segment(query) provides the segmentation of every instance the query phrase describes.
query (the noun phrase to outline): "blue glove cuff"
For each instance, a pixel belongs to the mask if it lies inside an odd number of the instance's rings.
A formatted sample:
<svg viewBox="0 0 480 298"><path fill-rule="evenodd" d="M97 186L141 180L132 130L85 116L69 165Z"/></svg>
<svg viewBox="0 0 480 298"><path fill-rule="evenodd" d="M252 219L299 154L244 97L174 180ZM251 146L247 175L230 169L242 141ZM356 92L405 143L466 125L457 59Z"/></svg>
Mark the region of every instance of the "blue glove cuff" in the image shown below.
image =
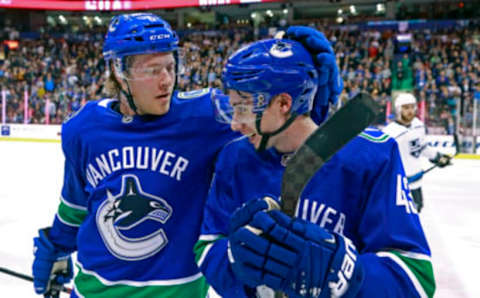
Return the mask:
<svg viewBox="0 0 480 298"><path fill-rule="evenodd" d="M50 240L48 236L50 228L44 228L39 230L39 236L34 238L34 245L35 249L34 254L36 255L39 248L41 248L42 252L42 254L49 254L52 256L52 260L56 260L60 259L65 258L70 255L70 253L54 245Z"/></svg>
<svg viewBox="0 0 480 298"><path fill-rule="evenodd" d="M335 234L338 247L332 261L332 266L329 275L327 276L328 286L330 290L330 295L327 297L339 297L346 298L355 297L361 288L364 280L364 270L362 262L359 257L356 248L350 239L337 234Z"/></svg>

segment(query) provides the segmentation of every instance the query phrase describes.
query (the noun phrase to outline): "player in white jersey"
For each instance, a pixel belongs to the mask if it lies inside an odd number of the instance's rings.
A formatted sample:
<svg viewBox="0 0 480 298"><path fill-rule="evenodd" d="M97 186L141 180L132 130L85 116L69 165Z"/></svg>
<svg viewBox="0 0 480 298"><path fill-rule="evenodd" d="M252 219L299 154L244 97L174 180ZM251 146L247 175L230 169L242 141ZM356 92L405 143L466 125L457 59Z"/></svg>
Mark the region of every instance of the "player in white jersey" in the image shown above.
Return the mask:
<svg viewBox="0 0 480 298"><path fill-rule="evenodd" d="M433 163L440 167L444 167L450 164L450 155L443 154L428 146L425 139L426 135L426 129L424 123L416 117L416 99L411 93L402 93L395 99L395 107L396 121L392 122L385 127L383 131L394 138L398 142L402 160L409 183L409 185L419 213L423 207L423 197L421 189L422 179L423 173L421 156L426 157Z"/></svg>

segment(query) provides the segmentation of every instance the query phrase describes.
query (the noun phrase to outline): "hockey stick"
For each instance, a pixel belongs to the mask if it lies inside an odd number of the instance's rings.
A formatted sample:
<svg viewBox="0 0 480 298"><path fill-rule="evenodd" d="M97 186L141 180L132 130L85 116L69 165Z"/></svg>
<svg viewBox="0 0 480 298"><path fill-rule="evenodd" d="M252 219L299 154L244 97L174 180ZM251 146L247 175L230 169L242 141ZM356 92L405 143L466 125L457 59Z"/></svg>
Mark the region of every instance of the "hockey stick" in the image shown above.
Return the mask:
<svg viewBox="0 0 480 298"><path fill-rule="evenodd" d="M456 151L454 155L450 157L452 158L451 159L458 155L460 152L460 145L458 140L458 136L456 132L454 135L453 133L455 149ZM438 165L436 164L423 171L422 172L422 177L425 174L438 167Z"/></svg>
<svg viewBox="0 0 480 298"><path fill-rule="evenodd" d="M353 98L315 131L298 150L288 162L282 179L281 198L281 210L292 218L295 214L296 208L300 196L305 186L322 166L338 151L373 122L380 112L380 107L367 93L360 93ZM287 296L280 291L275 291L275 298L282 298Z"/></svg>
<svg viewBox="0 0 480 298"><path fill-rule="evenodd" d="M366 93L360 93L353 98L315 131L298 150L289 161L285 170L282 181L281 195L282 211L293 218L297 204L303 189L317 171L337 152L346 144L371 124L378 115L380 111L379 105Z"/></svg>
<svg viewBox="0 0 480 298"><path fill-rule="evenodd" d="M22 273L16 272L6 268L2 267L0 267L0 272L28 281L33 282L33 277L29 276ZM55 285L55 286L54 290L57 292L59 291L64 292L70 294L72 290L72 289L69 288L62 285ZM52 296L56 295L54 294L50 295Z"/></svg>

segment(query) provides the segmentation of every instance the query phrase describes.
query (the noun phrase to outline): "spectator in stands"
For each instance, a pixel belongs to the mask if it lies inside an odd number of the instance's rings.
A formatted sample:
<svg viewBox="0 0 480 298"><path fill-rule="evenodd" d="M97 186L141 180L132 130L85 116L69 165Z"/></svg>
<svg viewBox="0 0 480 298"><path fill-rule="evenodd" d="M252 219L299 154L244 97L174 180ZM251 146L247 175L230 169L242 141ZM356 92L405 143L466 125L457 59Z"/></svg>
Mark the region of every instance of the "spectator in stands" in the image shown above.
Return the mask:
<svg viewBox="0 0 480 298"><path fill-rule="evenodd" d="M479 32L477 23L459 30L452 34L447 30L415 31L413 40L411 57L403 55L398 62L394 58L393 33L389 31L382 32L373 30L323 30L332 42L345 84L346 95L351 96L363 90L372 93L375 99L384 104L391 99L393 89L412 89L420 100L426 99L426 124L448 128L440 116L444 110L462 115L470 109L473 101L468 99L474 91L474 87L480 82L480 52L473 36ZM36 109L38 100L42 109L44 92L52 92L51 98L56 102L56 115L66 115L79 108L83 102L99 97L103 93L104 71L105 66L100 53L102 37L106 27L98 26L78 31L73 35L70 28L59 26L49 28L43 28L37 39L23 39L19 33L20 45L18 50L9 51L4 63L0 63L0 82L5 86L9 86L9 93L22 104L7 101L7 106L12 109L8 121L23 122L23 112L24 82L28 87L29 109ZM195 30L184 32L183 41L185 70L180 76L179 89L188 90L210 87L221 87L219 79L225 58L241 46L253 40L253 31L248 27L237 26L230 28L219 25L220 31ZM41 123L45 115L40 112L29 112L35 119L29 118L28 122ZM15 28L8 26L2 30L4 35L17 34ZM455 112L458 100L462 109ZM56 116L50 123L61 122ZM319 21L315 25L320 26L325 23Z"/></svg>

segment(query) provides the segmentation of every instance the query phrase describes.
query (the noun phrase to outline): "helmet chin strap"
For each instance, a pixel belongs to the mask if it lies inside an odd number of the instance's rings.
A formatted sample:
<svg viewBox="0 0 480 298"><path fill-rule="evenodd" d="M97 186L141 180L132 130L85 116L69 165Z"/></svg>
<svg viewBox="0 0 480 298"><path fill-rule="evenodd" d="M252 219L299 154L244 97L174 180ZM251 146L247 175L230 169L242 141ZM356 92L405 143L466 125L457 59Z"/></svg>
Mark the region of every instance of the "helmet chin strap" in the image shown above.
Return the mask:
<svg viewBox="0 0 480 298"><path fill-rule="evenodd" d="M293 113L281 127L274 131L269 133L265 133L261 131L261 118L262 120L263 112L262 114L261 112L256 114L256 120L255 122L257 131L261 136L260 144L258 148L257 149L258 152L264 151L266 148L269 139L273 136L278 134L283 131L295 120L298 115L294 113Z"/></svg>
<svg viewBox="0 0 480 298"><path fill-rule="evenodd" d="M135 114L139 114L137 112L137 108L134 102L128 82L124 79L123 80L127 87L127 92L121 88L120 89L120 90L125 97L126 97L129 107L133 110Z"/></svg>

